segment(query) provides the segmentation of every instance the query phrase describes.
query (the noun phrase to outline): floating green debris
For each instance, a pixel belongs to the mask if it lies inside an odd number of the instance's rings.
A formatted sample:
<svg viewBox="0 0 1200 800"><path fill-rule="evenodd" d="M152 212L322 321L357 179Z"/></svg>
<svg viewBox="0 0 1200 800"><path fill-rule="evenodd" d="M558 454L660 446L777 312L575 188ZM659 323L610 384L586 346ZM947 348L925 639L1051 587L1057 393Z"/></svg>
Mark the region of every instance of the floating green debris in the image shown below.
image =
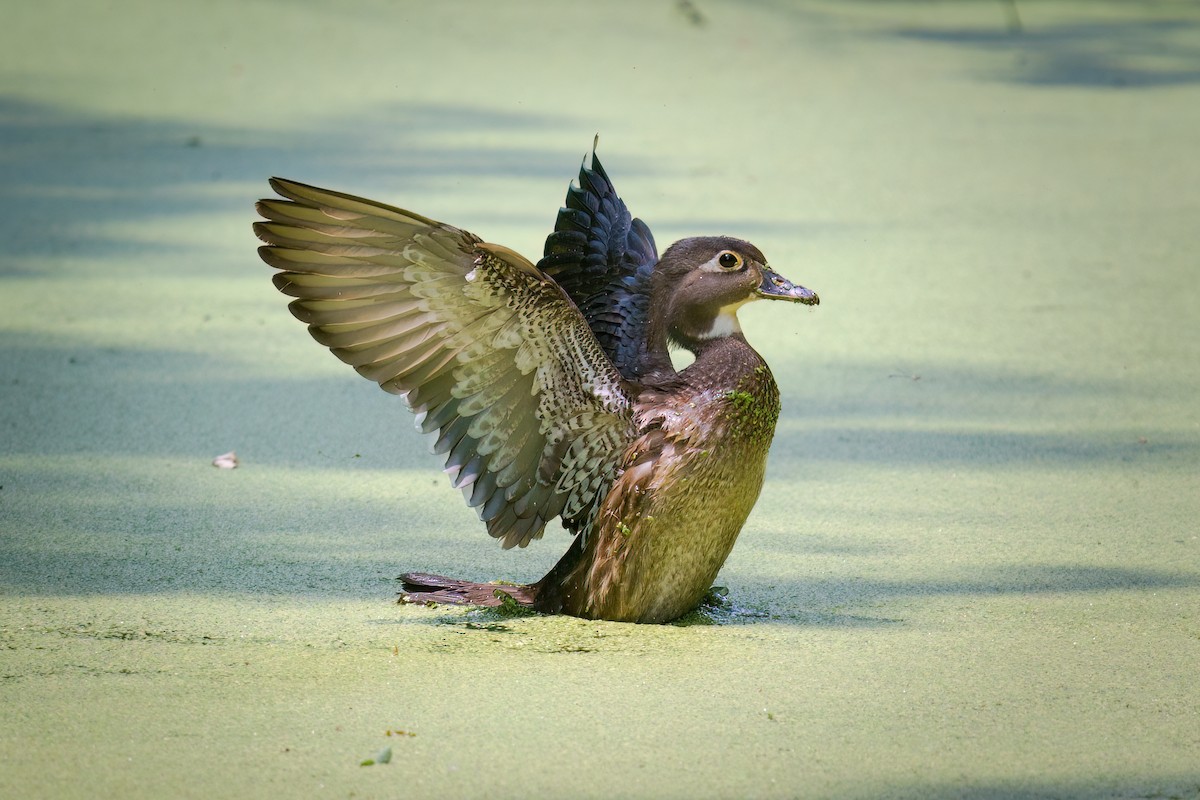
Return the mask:
<svg viewBox="0 0 1200 800"><path fill-rule="evenodd" d="M360 766L370 766L376 764L385 764L390 763L392 756L392 749L390 746L381 750L372 758L366 759L360 762Z"/></svg>
<svg viewBox="0 0 1200 800"><path fill-rule="evenodd" d="M496 613L501 616L529 616L537 613L529 608L520 604L512 595L502 589L496 588L492 594L500 600L500 605L495 608Z"/></svg>
<svg viewBox="0 0 1200 800"><path fill-rule="evenodd" d="M697 608L679 618L671 624L677 627L683 627L713 625L728 621L734 616L734 609L732 601L728 597L729 591L727 587L721 586L713 586L708 591Z"/></svg>
<svg viewBox="0 0 1200 800"><path fill-rule="evenodd" d="M712 608L727 609L732 607L732 602L728 599L729 591L728 587L724 586L715 585L710 588L701 602L701 605Z"/></svg>
<svg viewBox="0 0 1200 800"><path fill-rule="evenodd" d="M492 622L482 623L469 621L465 623L465 627L470 630L481 630L493 632L511 632L511 627L502 623Z"/></svg>

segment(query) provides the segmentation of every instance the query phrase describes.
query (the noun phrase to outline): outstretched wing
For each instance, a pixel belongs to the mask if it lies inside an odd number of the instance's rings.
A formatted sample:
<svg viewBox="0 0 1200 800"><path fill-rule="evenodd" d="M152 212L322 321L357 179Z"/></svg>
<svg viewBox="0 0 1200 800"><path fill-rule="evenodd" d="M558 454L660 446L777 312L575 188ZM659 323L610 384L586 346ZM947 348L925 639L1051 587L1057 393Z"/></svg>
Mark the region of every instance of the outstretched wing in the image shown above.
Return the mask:
<svg viewBox="0 0 1200 800"><path fill-rule="evenodd" d="M620 376L577 309L554 282L520 255L466 232L395 207L276 178L270 185L287 200L263 199L256 208L268 221L255 223L255 233L269 245L258 249L263 260L277 269L275 286L296 299L289 307L319 342L385 390L405 396L423 432L438 434L433 452L446 455L446 472L506 548L540 537L547 522L559 515L572 530L584 523L607 491L625 445L632 439L631 403Z"/></svg>
<svg viewBox="0 0 1200 800"><path fill-rule="evenodd" d="M593 148L590 169L585 162L580 169L578 185L569 187L565 207L560 210L553 233L546 240L544 256L537 267L561 285L583 314L603 349L624 377L632 380L642 377L641 359L645 339L644 330L650 305L650 277L658 257L652 233L640 219L634 219L614 189Z"/></svg>

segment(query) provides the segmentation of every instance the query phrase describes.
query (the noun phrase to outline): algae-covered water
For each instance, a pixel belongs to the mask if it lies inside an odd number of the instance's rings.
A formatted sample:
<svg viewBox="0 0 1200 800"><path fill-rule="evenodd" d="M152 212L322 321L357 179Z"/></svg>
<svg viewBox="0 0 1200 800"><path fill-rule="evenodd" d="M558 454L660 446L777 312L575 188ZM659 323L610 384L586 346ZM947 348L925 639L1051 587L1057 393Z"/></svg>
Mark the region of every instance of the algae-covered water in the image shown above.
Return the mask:
<svg viewBox="0 0 1200 800"><path fill-rule="evenodd" d="M0 34L0 789L3 797L461 797L1200 798L1200 8L1186 2L696 3L503 4L39 2L8 10ZM821 293L818 310L758 303L740 314L748 337L773 366L785 404L762 497L720 577L732 606L678 626L645 626L393 605L397 574L414 569L478 579L535 580L566 550L567 535L555 530L525 551L501 552L441 475L401 404L323 353L289 314L254 252L252 204L276 174L401 204L534 256L596 131L606 169L662 246L683 235L725 233L753 240L782 274ZM242 466L218 471L211 460L232 449Z"/></svg>

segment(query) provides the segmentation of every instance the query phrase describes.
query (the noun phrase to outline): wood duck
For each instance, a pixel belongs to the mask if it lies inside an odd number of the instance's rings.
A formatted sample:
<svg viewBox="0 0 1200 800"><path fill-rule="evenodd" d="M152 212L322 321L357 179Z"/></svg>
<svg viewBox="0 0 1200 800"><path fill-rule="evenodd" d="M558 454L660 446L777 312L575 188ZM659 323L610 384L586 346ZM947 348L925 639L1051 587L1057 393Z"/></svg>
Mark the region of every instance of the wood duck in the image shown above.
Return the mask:
<svg viewBox="0 0 1200 800"><path fill-rule="evenodd" d="M779 392L768 366L744 338L736 313L742 305L763 298L817 305L818 295L779 276L756 247L736 238L713 236L681 239L659 257L650 230L619 198L592 147L536 265L508 248L400 208L287 180L271 179L271 186L282 198L258 202L260 255L273 268L276 288L295 299L289 308L333 354L384 389L405 397L420 430L437 438L432 451L445 456L445 471L502 547L527 546L556 517L575 537L568 551L544 578L528 586L481 584L418 573L403 575L404 599L494 606L513 600L538 611L598 619L652 623L671 621L698 607L723 564L762 488L765 464L780 408ZM673 367L667 348L673 344L688 349L696 360L680 372Z"/></svg>

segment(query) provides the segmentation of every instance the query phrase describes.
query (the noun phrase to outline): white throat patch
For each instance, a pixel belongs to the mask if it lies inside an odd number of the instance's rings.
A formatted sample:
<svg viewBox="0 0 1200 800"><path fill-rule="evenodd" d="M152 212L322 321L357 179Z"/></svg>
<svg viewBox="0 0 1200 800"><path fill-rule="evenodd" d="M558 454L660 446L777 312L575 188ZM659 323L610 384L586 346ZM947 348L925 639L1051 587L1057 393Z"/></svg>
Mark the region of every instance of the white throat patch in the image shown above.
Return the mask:
<svg viewBox="0 0 1200 800"><path fill-rule="evenodd" d="M736 315L739 308L754 299L753 297L720 308L714 319L711 327L707 332L699 334L697 338L704 340L726 337L735 333L741 333L740 324Z"/></svg>

